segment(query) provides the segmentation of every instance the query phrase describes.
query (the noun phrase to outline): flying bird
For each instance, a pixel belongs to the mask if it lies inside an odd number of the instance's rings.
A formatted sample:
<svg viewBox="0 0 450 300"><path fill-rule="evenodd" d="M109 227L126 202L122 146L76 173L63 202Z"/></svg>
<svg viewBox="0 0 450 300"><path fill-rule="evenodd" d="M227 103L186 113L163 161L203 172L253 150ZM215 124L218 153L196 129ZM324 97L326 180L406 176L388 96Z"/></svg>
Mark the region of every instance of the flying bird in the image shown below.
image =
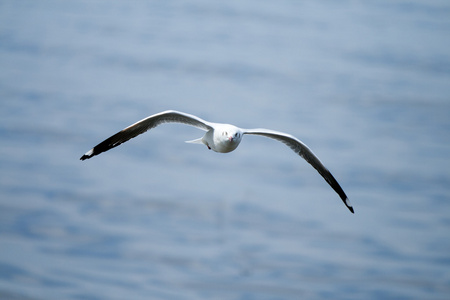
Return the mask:
<svg viewBox="0 0 450 300"><path fill-rule="evenodd" d="M85 160L115 147L163 123L182 123L196 127L206 131L204 137L186 142L191 143L205 144L208 149L221 153L227 153L236 149L240 143L245 134L259 135L277 140L285 144L314 167L325 180L334 190L340 197L348 209L354 214L354 211L345 193L337 181L330 172L319 159L303 142L291 135L285 133L267 129L243 129L229 124L215 123L206 121L196 116L189 114L172 110L168 110L163 112L152 115L129 126L100 143L83 155L80 159Z"/></svg>

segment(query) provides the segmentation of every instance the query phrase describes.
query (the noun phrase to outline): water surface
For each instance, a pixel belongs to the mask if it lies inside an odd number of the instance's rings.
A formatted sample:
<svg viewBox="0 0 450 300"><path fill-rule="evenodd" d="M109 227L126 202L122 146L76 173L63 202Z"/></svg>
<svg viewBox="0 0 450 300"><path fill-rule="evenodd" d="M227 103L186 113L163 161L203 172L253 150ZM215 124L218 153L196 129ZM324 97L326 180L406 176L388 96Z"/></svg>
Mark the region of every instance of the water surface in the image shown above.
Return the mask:
<svg viewBox="0 0 450 300"><path fill-rule="evenodd" d="M450 6L446 1L307 2L299 1L264 2L258 1L215 3L207 1L155 2L27 1L2 1L0 8L0 290L0 298L13 299L446 299L450 293L450 142L450 57L449 50ZM202 146L182 143L202 136L203 131L170 123L84 163L78 158L98 142L139 119L166 109L183 110L211 121L231 123L244 128L263 127L291 133L309 145L340 182L356 209L353 216L317 172L282 144L262 137L246 136L238 149L230 154L216 154Z"/></svg>

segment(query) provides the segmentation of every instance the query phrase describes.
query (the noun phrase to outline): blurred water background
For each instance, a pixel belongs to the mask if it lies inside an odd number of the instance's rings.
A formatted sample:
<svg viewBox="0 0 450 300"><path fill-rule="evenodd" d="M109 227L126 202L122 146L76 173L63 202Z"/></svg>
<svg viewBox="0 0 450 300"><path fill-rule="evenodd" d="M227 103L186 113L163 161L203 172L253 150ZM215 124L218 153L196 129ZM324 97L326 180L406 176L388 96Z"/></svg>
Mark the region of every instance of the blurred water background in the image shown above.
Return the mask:
<svg viewBox="0 0 450 300"><path fill-rule="evenodd" d="M0 299L421 299L450 299L450 5L449 1L203 1L0 1ZM211 121L230 123L244 128L263 127L291 133L309 145L336 177L353 203L356 212L352 216L336 194L312 168L281 143L255 136L246 136L238 149L230 154L219 154L183 141L202 137L203 131L183 125L168 124L84 163L78 158L97 143L139 119L167 109L185 111Z"/></svg>

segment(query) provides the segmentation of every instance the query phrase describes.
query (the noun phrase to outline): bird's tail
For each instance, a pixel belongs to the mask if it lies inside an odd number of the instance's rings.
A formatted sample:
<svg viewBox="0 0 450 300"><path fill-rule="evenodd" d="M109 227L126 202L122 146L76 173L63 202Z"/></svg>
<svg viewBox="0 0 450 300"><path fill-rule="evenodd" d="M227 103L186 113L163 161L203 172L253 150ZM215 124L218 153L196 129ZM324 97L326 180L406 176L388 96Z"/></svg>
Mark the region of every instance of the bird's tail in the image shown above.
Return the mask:
<svg viewBox="0 0 450 300"><path fill-rule="evenodd" d="M186 143L202 144L204 144L202 138L198 138L200 139L190 140L192 141L186 141Z"/></svg>

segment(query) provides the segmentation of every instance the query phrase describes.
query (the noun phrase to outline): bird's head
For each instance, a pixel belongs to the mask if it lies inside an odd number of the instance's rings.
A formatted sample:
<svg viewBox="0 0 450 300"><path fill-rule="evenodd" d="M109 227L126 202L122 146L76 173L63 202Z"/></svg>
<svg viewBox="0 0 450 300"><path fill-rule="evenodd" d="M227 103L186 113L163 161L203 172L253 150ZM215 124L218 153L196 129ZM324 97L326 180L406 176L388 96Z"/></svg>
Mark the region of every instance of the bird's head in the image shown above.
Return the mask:
<svg viewBox="0 0 450 300"><path fill-rule="evenodd" d="M229 127L231 128L225 128L222 132L222 138L228 142L231 143L235 143L239 144L242 138L242 131L237 128Z"/></svg>
<svg viewBox="0 0 450 300"><path fill-rule="evenodd" d="M238 146L241 141L243 134L242 130L237 127L231 125L221 126L220 130L217 130L215 134L215 138L219 151L220 152L224 152L224 153L232 151Z"/></svg>

